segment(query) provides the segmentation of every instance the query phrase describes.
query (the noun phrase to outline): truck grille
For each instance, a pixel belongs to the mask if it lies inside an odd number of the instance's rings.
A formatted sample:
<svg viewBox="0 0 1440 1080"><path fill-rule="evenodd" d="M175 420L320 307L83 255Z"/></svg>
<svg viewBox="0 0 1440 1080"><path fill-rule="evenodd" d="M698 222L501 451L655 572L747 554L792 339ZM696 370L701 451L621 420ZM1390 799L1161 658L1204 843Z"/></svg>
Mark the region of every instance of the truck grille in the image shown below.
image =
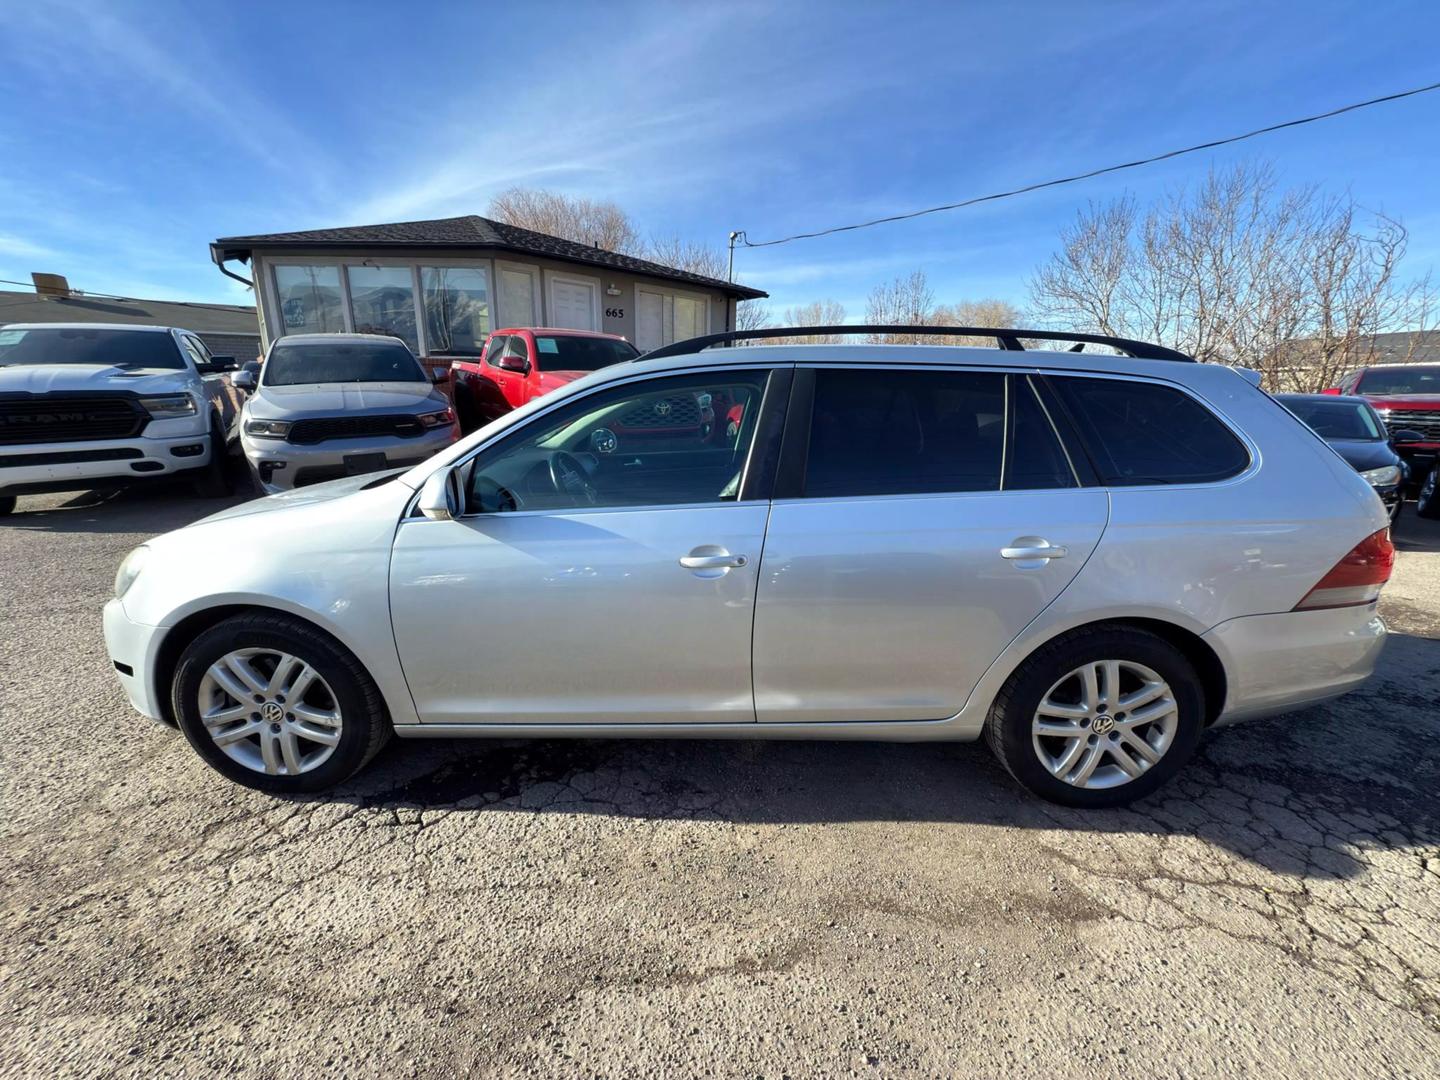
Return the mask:
<svg viewBox="0 0 1440 1080"><path fill-rule="evenodd" d="M616 426L628 429L663 429L698 426L700 422L700 410L695 398L689 395L684 395L639 405L629 410L618 419Z"/></svg>
<svg viewBox="0 0 1440 1080"><path fill-rule="evenodd" d="M297 444L313 444L333 439L338 439L389 436L407 438L422 435L424 429L417 417L405 415L376 415L372 416L345 416L304 419L293 423L287 441Z"/></svg>
<svg viewBox="0 0 1440 1080"><path fill-rule="evenodd" d="M131 395L119 394L0 394L0 445L17 445L131 438L139 434L150 418Z"/></svg>
<svg viewBox="0 0 1440 1080"><path fill-rule="evenodd" d="M1410 429L1421 433L1427 441L1440 441L1440 409L1435 410L1393 410L1383 417L1388 430L1392 432L1403 429Z"/></svg>

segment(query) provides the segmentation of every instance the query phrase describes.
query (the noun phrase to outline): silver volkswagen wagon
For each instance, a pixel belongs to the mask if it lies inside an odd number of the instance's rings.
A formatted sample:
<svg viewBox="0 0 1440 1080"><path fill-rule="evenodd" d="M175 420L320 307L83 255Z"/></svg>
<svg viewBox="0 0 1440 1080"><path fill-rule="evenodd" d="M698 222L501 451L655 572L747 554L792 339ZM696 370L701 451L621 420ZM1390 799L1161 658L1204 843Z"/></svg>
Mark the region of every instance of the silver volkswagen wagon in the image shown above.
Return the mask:
<svg viewBox="0 0 1440 1080"><path fill-rule="evenodd" d="M1139 342L1085 335L949 328L994 337L1000 347L858 346L709 347L742 338L815 332L797 329L710 335L604 369L509 414L407 472L348 478L240 505L149 542L124 559L104 621L109 651L130 700L143 715L178 726L205 762L237 783L275 792L315 791L346 781L391 737L598 736L987 741L1013 777L1039 797L1086 808L1118 804L1153 791L1182 768L1207 728L1298 709L1348 691L1370 676L1386 633L1375 603L1395 559L1383 506L1368 483L1242 373ZM1024 349L1047 337L1101 344L1108 353Z"/></svg>

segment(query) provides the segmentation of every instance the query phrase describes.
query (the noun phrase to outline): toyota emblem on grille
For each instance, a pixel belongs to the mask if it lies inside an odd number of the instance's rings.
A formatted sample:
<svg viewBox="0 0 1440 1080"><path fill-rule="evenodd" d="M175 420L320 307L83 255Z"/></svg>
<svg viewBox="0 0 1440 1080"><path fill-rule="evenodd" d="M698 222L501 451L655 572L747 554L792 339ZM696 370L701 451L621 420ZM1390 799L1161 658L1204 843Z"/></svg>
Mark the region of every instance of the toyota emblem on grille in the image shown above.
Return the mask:
<svg viewBox="0 0 1440 1080"><path fill-rule="evenodd" d="M654 404L654 412L659 417L666 417L670 414L672 407L668 401L664 400L660 400Z"/></svg>

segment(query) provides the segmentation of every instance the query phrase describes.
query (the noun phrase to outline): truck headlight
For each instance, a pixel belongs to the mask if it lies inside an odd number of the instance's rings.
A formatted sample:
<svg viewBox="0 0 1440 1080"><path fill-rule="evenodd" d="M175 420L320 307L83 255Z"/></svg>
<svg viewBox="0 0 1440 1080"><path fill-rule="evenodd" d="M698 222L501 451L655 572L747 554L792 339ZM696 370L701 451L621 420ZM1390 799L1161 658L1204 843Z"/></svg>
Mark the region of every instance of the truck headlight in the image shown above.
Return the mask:
<svg viewBox="0 0 1440 1080"><path fill-rule="evenodd" d="M117 599L123 597L140 574L146 563L150 550L146 545L141 545L130 552L120 565L116 573L114 585L114 592Z"/></svg>
<svg viewBox="0 0 1440 1080"><path fill-rule="evenodd" d="M257 437L278 438L285 438L288 434L292 425L291 422L257 419L246 420L245 427L246 433Z"/></svg>
<svg viewBox="0 0 1440 1080"><path fill-rule="evenodd" d="M452 409L447 408L440 411L420 415L416 417L424 429L428 430L453 424L454 416Z"/></svg>
<svg viewBox="0 0 1440 1080"><path fill-rule="evenodd" d="M196 415L197 409L194 398L187 394L172 394L139 398L141 406L148 412L152 419L166 419L181 418Z"/></svg>
<svg viewBox="0 0 1440 1080"><path fill-rule="evenodd" d="M1401 471L1398 465L1391 465L1360 472L1361 477L1375 487L1388 487L1398 484L1401 479Z"/></svg>

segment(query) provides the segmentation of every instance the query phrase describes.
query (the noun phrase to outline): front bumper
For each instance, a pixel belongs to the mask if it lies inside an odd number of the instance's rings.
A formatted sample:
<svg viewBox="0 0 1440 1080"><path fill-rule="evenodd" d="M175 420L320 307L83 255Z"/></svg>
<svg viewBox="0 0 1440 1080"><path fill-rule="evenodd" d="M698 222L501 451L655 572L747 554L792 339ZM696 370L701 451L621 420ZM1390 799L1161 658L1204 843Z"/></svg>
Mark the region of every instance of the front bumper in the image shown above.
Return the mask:
<svg viewBox="0 0 1440 1080"><path fill-rule="evenodd" d="M1372 674L1388 632L1373 603L1363 606L1238 617L1220 624L1203 636L1220 657L1227 673L1227 697L1217 725L1283 713L1336 697L1364 683Z"/></svg>
<svg viewBox="0 0 1440 1080"><path fill-rule="evenodd" d="M165 629L135 622L128 617L119 599L112 599L104 606L103 623L107 651L121 683L133 707L147 718L164 722L166 713L162 706L161 689L154 684L155 660Z"/></svg>
<svg viewBox="0 0 1440 1080"><path fill-rule="evenodd" d="M206 467L210 462L211 446L208 431L159 438L140 436L125 439L36 444L0 447L0 496L93 488L164 476Z"/></svg>
<svg viewBox="0 0 1440 1080"><path fill-rule="evenodd" d="M336 479L359 472L372 472L389 468L414 466L451 445L458 437L458 428L451 424L412 438L389 436L336 439L312 445L293 444L281 439L259 438L246 434L242 435L242 447L259 484L268 495L315 483ZM383 453L384 459L357 469L345 459Z"/></svg>

